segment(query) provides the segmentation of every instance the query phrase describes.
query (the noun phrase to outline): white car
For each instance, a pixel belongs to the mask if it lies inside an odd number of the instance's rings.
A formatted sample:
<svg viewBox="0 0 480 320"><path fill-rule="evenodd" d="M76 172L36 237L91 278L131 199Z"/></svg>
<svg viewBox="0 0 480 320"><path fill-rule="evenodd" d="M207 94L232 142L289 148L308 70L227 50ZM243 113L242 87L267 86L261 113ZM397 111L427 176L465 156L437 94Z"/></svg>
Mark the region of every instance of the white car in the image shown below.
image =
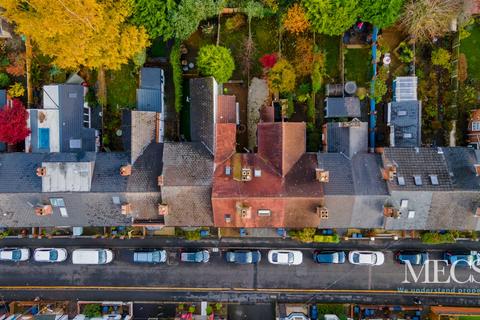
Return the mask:
<svg viewBox="0 0 480 320"><path fill-rule="evenodd" d="M378 251L351 251L349 254L349 261L351 264L360 265L368 265L375 266L382 265L384 262L385 258L383 253Z"/></svg>
<svg viewBox="0 0 480 320"><path fill-rule="evenodd" d="M113 252L108 249L104 249L98 248L100 249L77 249L72 252L72 264L106 264L110 263L113 259Z"/></svg>
<svg viewBox="0 0 480 320"><path fill-rule="evenodd" d="M30 255L30 250L27 248L4 248L0 249L0 261L14 261L12 262L26 261L29 259Z"/></svg>
<svg viewBox="0 0 480 320"><path fill-rule="evenodd" d="M303 255L301 251L291 250L270 250L268 253L268 260L271 264L288 265L299 265L302 263L303 259Z"/></svg>
<svg viewBox="0 0 480 320"><path fill-rule="evenodd" d="M62 262L66 260L67 258L67 250L63 248L39 248L34 250L34 261L39 262Z"/></svg>

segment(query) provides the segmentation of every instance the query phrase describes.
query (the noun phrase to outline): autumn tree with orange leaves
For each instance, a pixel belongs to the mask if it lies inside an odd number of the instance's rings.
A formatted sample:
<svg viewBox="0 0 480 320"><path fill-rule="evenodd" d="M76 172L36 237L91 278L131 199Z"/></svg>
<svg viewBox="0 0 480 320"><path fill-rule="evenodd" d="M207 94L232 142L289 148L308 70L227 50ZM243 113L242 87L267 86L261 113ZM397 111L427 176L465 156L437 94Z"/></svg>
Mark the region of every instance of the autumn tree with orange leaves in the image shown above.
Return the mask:
<svg viewBox="0 0 480 320"><path fill-rule="evenodd" d="M283 25L286 30L292 33L298 34L304 32L308 29L310 25L306 17L304 9L296 2L292 7L289 8L283 20Z"/></svg>

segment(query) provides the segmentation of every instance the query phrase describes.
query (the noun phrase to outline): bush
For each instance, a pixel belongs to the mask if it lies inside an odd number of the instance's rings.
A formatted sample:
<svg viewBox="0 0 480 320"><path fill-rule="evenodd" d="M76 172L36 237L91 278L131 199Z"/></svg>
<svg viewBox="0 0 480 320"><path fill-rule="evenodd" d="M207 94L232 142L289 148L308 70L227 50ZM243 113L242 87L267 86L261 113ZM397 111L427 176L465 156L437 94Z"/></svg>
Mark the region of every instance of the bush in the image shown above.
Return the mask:
<svg viewBox="0 0 480 320"><path fill-rule="evenodd" d="M314 241L314 237L316 232L316 228L305 228L301 230L293 230L289 231L289 234L292 239L305 243L309 243L313 241Z"/></svg>
<svg viewBox="0 0 480 320"><path fill-rule="evenodd" d="M10 81L8 74L4 73L0 73L0 88L5 88L9 85Z"/></svg>
<svg viewBox="0 0 480 320"><path fill-rule="evenodd" d="M231 54L230 49L222 46L211 45L207 45L200 48L197 60L197 65L200 72L205 76L212 76L220 83L224 83L228 81L231 77L235 68L234 60Z"/></svg>
<svg viewBox="0 0 480 320"><path fill-rule="evenodd" d="M451 56L450 52L445 49L441 48L437 49L432 52L431 61L433 65L439 66L443 68L448 69L450 68L450 64Z"/></svg>
<svg viewBox="0 0 480 320"><path fill-rule="evenodd" d="M15 98L23 96L25 94L25 90L24 86L20 83L16 82L18 83L13 84L8 90L8 94L10 97L11 98Z"/></svg>
<svg viewBox="0 0 480 320"><path fill-rule="evenodd" d="M275 65L277 61L277 57L276 53L271 53L273 54L266 54L262 56L259 60L259 61L262 65L262 67L266 69L270 69Z"/></svg>
<svg viewBox="0 0 480 320"><path fill-rule="evenodd" d="M285 59L280 59L268 73L268 83L269 87L272 92L286 93L293 92L295 85L296 75L294 69L290 63Z"/></svg>
<svg viewBox="0 0 480 320"><path fill-rule="evenodd" d="M308 30L310 25L305 15L305 12L301 5L296 3L291 7L289 8L283 20L283 25L286 30L292 33L298 34Z"/></svg>
<svg viewBox="0 0 480 320"><path fill-rule="evenodd" d="M317 243L339 243L340 241L340 239L338 235L336 234L332 235L315 235L313 241Z"/></svg>
<svg viewBox="0 0 480 320"><path fill-rule="evenodd" d="M180 44L177 40L171 49L170 58L170 63L172 67L172 74L174 86L174 106L177 113L179 113L182 107L182 87L183 77L181 63L180 58L181 60Z"/></svg>
<svg viewBox="0 0 480 320"><path fill-rule="evenodd" d="M315 113L316 115L315 105L313 97L309 96L307 102L307 109L306 113L307 119L308 122L313 123L315 122Z"/></svg>
<svg viewBox="0 0 480 320"><path fill-rule="evenodd" d="M333 314L337 315L340 319L345 318L347 314L346 313L345 306L341 304L317 304L317 306L318 314L322 316L326 314Z"/></svg>
<svg viewBox="0 0 480 320"><path fill-rule="evenodd" d="M422 243L429 244L442 244L455 243L458 235L455 231L449 231L445 233L433 232L427 232L422 234L421 237Z"/></svg>
<svg viewBox="0 0 480 320"><path fill-rule="evenodd" d="M467 80L468 76L468 65L466 55L463 53L462 52L459 56L458 65L458 78L461 83L465 82Z"/></svg>
<svg viewBox="0 0 480 320"><path fill-rule="evenodd" d="M414 56L414 52L413 51L405 42L401 42L399 46L398 47L399 60L404 63L409 63L412 61L413 61Z"/></svg>
<svg viewBox="0 0 480 320"><path fill-rule="evenodd" d="M325 66L325 57L323 53L315 53L314 56L313 60L312 75L311 73L312 89L313 93L317 93L321 88L323 84L323 77L324 77L326 73Z"/></svg>
<svg viewBox="0 0 480 320"><path fill-rule="evenodd" d="M100 304L88 304L84 306L83 313L87 318L101 317L101 308Z"/></svg>
<svg viewBox="0 0 480 320"><path fill-rule="evenodd" d="M381 102L385 94L387 93L388 89L388 88L384 80L378 78L375 80L374 87L374 93L373 97L377 103Z"/></svg>
<svg viewBox="0 0 480 320"><path fill-rule="evenodd" d="M236 14L232 17L228 18L225 24L225 26L226 30L231 31L232 31L236 30L245 25L246 21L245 16L242 14Z"/></svg>

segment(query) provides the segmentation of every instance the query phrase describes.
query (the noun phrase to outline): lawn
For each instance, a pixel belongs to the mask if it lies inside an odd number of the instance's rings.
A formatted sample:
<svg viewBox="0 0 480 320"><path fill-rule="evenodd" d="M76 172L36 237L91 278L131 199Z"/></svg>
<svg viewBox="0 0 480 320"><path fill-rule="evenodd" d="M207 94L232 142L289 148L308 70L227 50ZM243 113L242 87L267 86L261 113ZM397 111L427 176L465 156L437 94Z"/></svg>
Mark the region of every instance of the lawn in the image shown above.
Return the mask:
<svg viewBox="0 0 480 320"><path fill-rule="evenodd" d="M123 65L120 70L110 71L107 74L107 95L108 105L115 107L134 107L136 103L137 74L135 71L133 64L129 64L127 65Z"/></svg>
<svg viewBox="0 0 480 320"><path fill-rule="evenodd" d="M324 51L326 54L326 65L327 77L331 80L326 82L337 82L340 78L339 55L340 53L340 37L335 37L316 34L316 42L318 49Z"/></svg>
<svg viewBox="0 0 480 320"><path fill-rule="evenodd" d="M221 28L220 45L230 49L233 57L235 61L235 69L232 78L235 80L242 79L246 80L243 70L242 60L242 56L244 51L244 43L248 36L248 29L246 24L236 29L232 30L227 29L226 24L227 18L223 17L222 19Z"/></svg>
<svg viewBox="0 0 480 320"><path fill-rule="evenodd" d="M371 53L369 48L364 48L360 49L344 49L346 50L344 63L345 81L356 81L357 85L361 87L368 86L371 76Z"/></svg>
<svg viewBox="0 0 480 320"><path fill-rule="evenodd" d="M259 62L259 58L266 54L270 54L276 52L278 52L279 48L278 43L278 22L276 16L271 16L259 20L255 18L252 22L252 33L256 48L256 56L254 59L254 64L252 70L252 76L262 76L262 67Z"/></svg>
<svg viewBox="0 0 480 320"><path fill-rule="evenodd" d="M466 29L472 34L468 38L461 40L461 52L465 54L467 58L468 69L468 73L469 77L480 81L480 57L479 53L480 43L480 24L477 23Z"/></svg>

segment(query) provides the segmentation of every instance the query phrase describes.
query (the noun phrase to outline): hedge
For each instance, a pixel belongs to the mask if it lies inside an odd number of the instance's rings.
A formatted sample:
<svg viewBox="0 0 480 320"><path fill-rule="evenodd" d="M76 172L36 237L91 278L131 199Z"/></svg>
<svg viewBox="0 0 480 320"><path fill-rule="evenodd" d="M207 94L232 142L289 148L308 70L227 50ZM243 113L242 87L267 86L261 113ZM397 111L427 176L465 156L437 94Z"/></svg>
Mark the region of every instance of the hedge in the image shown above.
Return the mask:
<svg viewBox="0 0 480 320"><path fill-rule="evenodd" d="M174 104L176 112L179 113L182 107L182 86L183 78L181 62L181 58L180 45L179 41L176 41L173 46L171 50L170 57L170 63L172 67L172 74L174 86L174 93L175 97Z"/></svg>
<svg viewBox="0 0 480 320"><path fill-rule="evenodd" d="M339 243L340 241L340 240L339 236L336 234L332 235L315 235L313 240L314 242L329 243Z"/></svg>

